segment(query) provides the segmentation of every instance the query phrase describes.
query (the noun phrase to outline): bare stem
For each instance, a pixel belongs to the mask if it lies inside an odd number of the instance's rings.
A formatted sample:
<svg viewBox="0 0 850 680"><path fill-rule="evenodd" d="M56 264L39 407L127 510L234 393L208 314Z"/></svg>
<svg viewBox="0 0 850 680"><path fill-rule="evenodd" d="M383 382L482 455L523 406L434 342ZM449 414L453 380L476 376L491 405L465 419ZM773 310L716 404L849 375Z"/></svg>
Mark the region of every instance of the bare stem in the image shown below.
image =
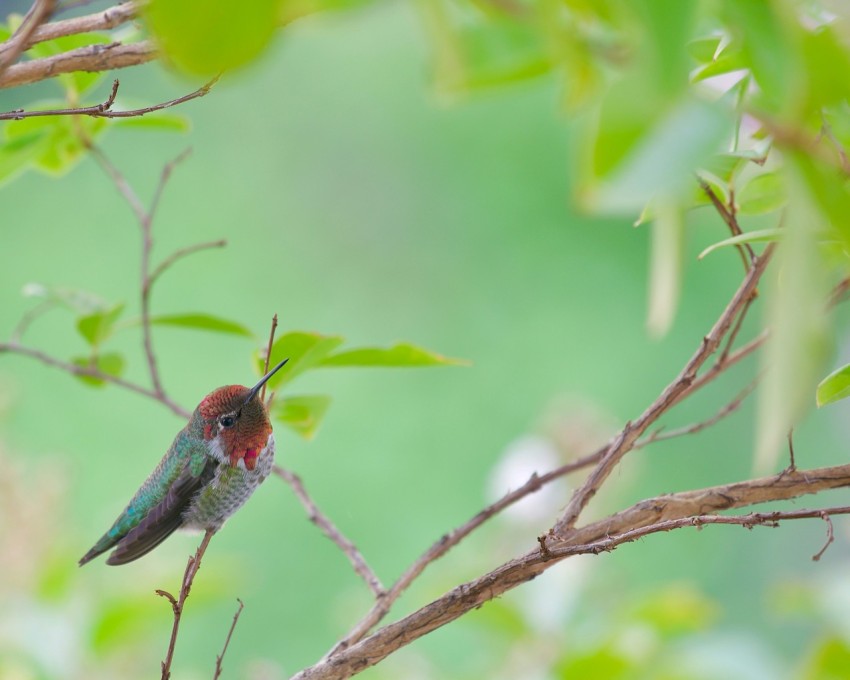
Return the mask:
<svg viewBox="0 0 850 680"><path fill-rule="evenodd" d="M227 634L221 654L216 656L216 665L213 680L218 680L222 672L222 662L229 645L240 615L244 607L244 603L239 599L237 597L238 606Z"/></svg>
<svg viewBox="0 0 850 680"><path fill-rule="evenodd" d="M173 615L172 631L166 656L162 663L162 669L161 680L169 680L171 666L175 649L176 641L183 610L196 574L200 567L203 556L215 531L207 530L194 556L189 558L182 582L179 597L175 597L166 591L157 590L156 593L168 599L172 605ZM228 642L230 637L228 634Z"/></svg>
<svg viewBox="0 0 850 680"><path fill-rule="evenodd" d="M385 590L381 582L375 573L367 563L360 552L353 543L342 534L326 515L322 513L307 492L300 478L297 474L275 465L272 471L290 486L298 499L307 512L309 520L315 524L348 558L354 570L364 581L379 601L385 594Z"/></svg>
<svg viewBox="0 0 850 680"><path fill-rule="evenodd" d="M150 113L166 109L205 96L219 79L219 75L196 90L180 97L150 106L122 111L112 111L111 109L116 99L119 87L119 80L114 80L111 92L105 101L96 105L85 107L77 107L26 111L21 109L0 113L0 120L20 120L33 117L79 115L85 115L90 117L115 119L122 118L140 117Z"/></svg>
<svg viewBox="0 0 850 680"><path fill-rule="evenodd" d="M275 312L272 319L265 359L263 375L268 374L272 349L276 330L278 325L278 317ZM266 388L266 384L264 383L261 391L260 400L264 402L265 400Z"/></svg>

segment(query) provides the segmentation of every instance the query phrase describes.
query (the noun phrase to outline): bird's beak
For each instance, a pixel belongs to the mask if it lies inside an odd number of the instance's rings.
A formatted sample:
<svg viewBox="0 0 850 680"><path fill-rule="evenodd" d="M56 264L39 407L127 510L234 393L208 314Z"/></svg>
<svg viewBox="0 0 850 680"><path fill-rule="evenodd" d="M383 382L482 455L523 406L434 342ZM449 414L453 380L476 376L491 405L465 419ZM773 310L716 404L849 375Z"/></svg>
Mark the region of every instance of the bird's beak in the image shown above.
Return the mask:
<svg viewBox="0 0 850 680"><path fill-rule="evenodd" d="M260 390L273 375L287 363L289 359L287 358L282 361L269 371L266 375L262 377L256 385L252 387L244 402L246 405L256 397Z"/></svg>

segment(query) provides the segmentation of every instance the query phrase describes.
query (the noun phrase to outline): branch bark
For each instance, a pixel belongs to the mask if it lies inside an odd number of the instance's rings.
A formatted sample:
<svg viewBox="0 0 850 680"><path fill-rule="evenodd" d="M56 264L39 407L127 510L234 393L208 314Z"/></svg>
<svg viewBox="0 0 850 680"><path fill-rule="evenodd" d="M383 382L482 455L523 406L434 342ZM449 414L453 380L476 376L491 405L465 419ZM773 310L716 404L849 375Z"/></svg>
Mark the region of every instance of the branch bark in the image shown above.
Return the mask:
<svg viewBox="0 0 850 680"><path fill-rule="evenodd" d="M144 40L136 43L124 44L117 42L105 45L93 45L75 49L56 55L27 61L11 65L0 75L0 88L9 88L34 83L66 73L77 71L100 72L142 64L154 60L159 54L152 40Z"/></svg>
<svg viewBox="0 0 850 680"><path fill-rule="evenodd" d="M356 644L331 656L293 676L291 680L344 680L374 665L402 647L471 610L534 578L563 559L578 554L596 554L651 533L707 523L747 523L725 519L713 519L710 513L772 501L785 500L830 489L850 486L850 465L846 465L803 471L786 471L770 477L661 496L645 500L607 518L575 530L566 538L550 537L546 550L536 548L507 562L475 580L459 585L442 596L397 622L388 625ZM827 511L806 511L805 517L820 517L822 512L836 515L841 508ZM752 524L782 520L781 513L764 522L750 517ZM785 519L792 519L792 512Z"/></svg>

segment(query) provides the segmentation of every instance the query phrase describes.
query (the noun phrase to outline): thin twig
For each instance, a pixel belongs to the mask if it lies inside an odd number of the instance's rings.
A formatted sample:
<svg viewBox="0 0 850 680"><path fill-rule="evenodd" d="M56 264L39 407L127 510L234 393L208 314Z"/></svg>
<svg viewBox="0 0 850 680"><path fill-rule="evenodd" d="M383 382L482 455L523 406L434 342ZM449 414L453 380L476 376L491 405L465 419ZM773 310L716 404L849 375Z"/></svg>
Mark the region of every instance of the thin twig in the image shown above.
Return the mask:
<svg viewBox="0 0 850 680"><path fill-rule="evenodd" d="M640 437L659 417L682 399L696 378L698 371L717 349L755 289L771 258L774 248L771 243L752 266L734 295L694 354L677 376L662 392L656 400L632 423L627 423L618 437L582 485L574 493L566 509L554 527L556 534L563 535L574 525L580 514L614 468Z"/></svg>
<svg viewBox="0 0 850 680"><path fill-rule="evenodd" d="M141 322L144 349L154 393L160 396L165 396L152 343L152 336L150 318L150 295L151 291L150 258L153 243L152 234L152 224L161 196L174 168L188 156L190 149L186 150L164 166L160 178L153 195L150 208L146 209L138 195L120 171L97 146L88 141L87 145L92 155L110 177L114 184L133 212L141 230L142 246L140 274Z"/></svg>
<svg viewBox="0 0 850 680"><path fill-rule="evenodd" d="M734 208L730 208L725 205L716 194L709 184L699 177L697 177L698 183L711 202L713 206L728 227L733 236L738 236L743 233L737 220ZM736 244L736 249L739 253L746 271L755 260L755 254L750 244ZM734 199L734 194L730 198L730 205Z"/></svg>
<svg viewBox="0 0 850 680"><path fill-rule="evenodd" d="M146 63L158 57L159 53L156 46L152 40L145 40L134 43L124 44L117 42L105 45L101 44L86 46L48 57L28 60L8 66L4 73L0 74L0 88L10 88L37 82L63 74L77 71L102 72Z"/></svg>
<svg viewBox="0 0 850 680"><path fill-rule="evenodd" d="M179 249L166 258L153 270L149 276L149 286L152 287L159 277L179 260L187 256L203 250L224 247L228 244L224 238L216 241L206 242L196 244Z"/></svg>
<svg viewBox="0 0 850 680"><path fill-rule="evenodd" d="M78 107L27 111L23 109L0 113L0 120L20 120L33 117L79 115L85 115L90 117L115 119L122 118L140 117L150 113L166 109L205 96L217 82L220 76L217 77L190 93L168 101L145 107L121 111L111 111L117 95L119 86L119 79L114 80L111 92L107 99L102 103L87 107Z"/></svg>
<svg viewBox="0 0 850 680"><path fill-rule="evenodd" d="M274 341L276 329L278 325L278 317L276 312L272 319L265 359L263 375L267 374L269 370L270 361L272 348ZM264 382L261 392L260 401L265 402L266 386Z"/></svg>
<svg viewBox="0 0 850 680"><path fill-rule="evenodd" d="M240 615L244 607L244 604L241 599L237 598L238 606L227 634L221 654L216 656L216 665L213 680L218 680L222 671L222 662L229 645Z"/></svg>
<svg viewBox="0 0 850 680"><path fill-rule="evenodd" d="M758 382L758 376L744 388L735 398L725 405L713 416L705 420L686 426L664 432L659 430L636 442L634 446L635 449L642 448L650 444L675 438L698 433L712 426L738 409L742 403L754 390Z"/></svg>
<svg viewBox="0 0 850 680"><path fill-rule="evenodd" d="M442 536L414 561L367 613L334 647L326 657L330 657L358 642L387 615L392 606L418 576L432 563L443 556L470 534L491 518L549 483L566 475L594 464L599 461L608 448L607 444L594 452L575 461L563 465L547 473L540 475L535 473L521 486L505 495L480 511L459 527Z"/></svg>
<svg viewBox="0 0 850 680"><path fill-rule="evenodd" d="M790 428L787 437L790 461L788 469L790 471L795 471L796 467L794 447L793 440L793 428Z"/></svg>
<svg viewBox="0 0 850 680"><path fill-rule="evenodd" d="M819 561L827 549L834 541L834 535L833 524L830 517L830 513L836 514L836 508L829 509L820 511L820 517L826 522L827 528L827 536L826 541L822 548L814 555L812 557L812 561Z"/></svg>
<svg viewBox="0 0 850 680"><path fill-rule="evenodd" d="M200 567L203 556L215 531L208 528L194 556L189 558L182 582L178 599L163 589L155 592L171 601L173 612L173 624L168 649L165 658L162 663L162 669L161 680L169 680L171 664L173 659L177 636L184 606L190 592L195 577Z"/></svg>
<svg viewBox="0 0 850 680"><path fill-rule="evenodd" d="M110 383L159 402L168 408L177 415L187 420L191 414L166 395L160 395L152 390L110 374L104 373L92 367L80 366L57 359L39 350L10 342L0 343L0 353L6 352L18 354L35 359L46 365L52 366L60 369L67 373L77 376L85 376L95 378Z"/></svg>
<svg viewBox="0 0 850 680"><path fill-rule="evenodd" d="M386 592L380 580L365 560L355 545L340 532L327 516L322 513L307 492L299 476L275 464L272 471L290 486L298 499L307 512L309 520L315 524L348 558L354 570L365 582L377 599L382 599Z"/></svg>
<svg viewBox="0 0 850 680"><path fill-rule="evenodd" d="M5 73L26 49L28 44L39 27L48 20L55 7L55 0L35 0L22 23L11 37L3 43L4 48L0 53L0 81Z"/></svg>

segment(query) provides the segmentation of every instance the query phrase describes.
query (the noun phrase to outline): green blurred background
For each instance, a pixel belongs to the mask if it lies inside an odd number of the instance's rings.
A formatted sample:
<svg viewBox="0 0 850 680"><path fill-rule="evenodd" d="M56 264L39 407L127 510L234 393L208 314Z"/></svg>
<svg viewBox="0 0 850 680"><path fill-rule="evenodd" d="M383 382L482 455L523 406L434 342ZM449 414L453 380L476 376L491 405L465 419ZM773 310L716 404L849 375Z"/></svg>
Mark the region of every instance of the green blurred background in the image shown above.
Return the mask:
<svg viewBox="0 0 850 680"><path fill-rule="evenodd" d="M192 256L165 274L152 295L155 313L205 312L236 320L263 337L275 312L282 328L343 334L354 345L409 341L472 363L462 368L314 372L299 381L297 392L328 391L335 402L313 442L278 431L279 462L301 474L318 504L359 547L384 581L390 582L433 541L540 466L582 454L650 403L692 352L738 282L741 262L731 250L696 262L696 253L723 235L721 223L707 212L690 214L682 305L671 334L654 342L645 333L648 232L627 220L590 219L571 208L570 123L560 110L561 83L555 75L449 102L431 89L429 46L414 6L388 3L341 15L310 18L291 25L257 64L224 79L207 98L184 105L194 129L186 136L115 130L101 146L144 196L150 196L163 164L191 145L193 155L174 172L154 226L155 259L192 243L226 237L228 248ZM790 524L777 530L718 527L655 536L608 554L558 566L537 581L421 640L363 678L617 677L605 657L574 668L558 657L567 649L650 648L696 660L691 671L665 674L658 664L637 677L796 677L803 659L822 652L821 640L850 627L847 528L836 519L836 541L818 564L810 560L826 538L822 522ZM98 562L78 571L75 562L108 526L166 449L182 423L161 405L113 387L94 389L26 358L5 354L0 361L0 532L7 583L0 587L0 673L13 677L153 677L165 650L171 612L154 588L175 590L196 537L177 535L144 560L116 570ZM368 594L341 554L310 524L287 487L272 478L214 540L186 609L173 677L209 677L239 596L246 604L226 660L226 677L281 678L318 659L369 606ZM28 282L85 289L137 310L140 234L131 214L97 164L87 159L63 179L28 172L1 190L4 241L0 247L0 338L34 305L20 294ZM633 452L591 510L597 516L651 495L743 479L752 473L750 405L705 434ZM533 545L568 498L564 488L544 505L493 523L428 571L393 611L396 617ZM166 389L189 408L217 385L253 381L251 341L158 327L153 335ZM797 434L798 465L811 467L844 461L844 405L814 415ZM154 65L120 73L122 96L152 103L196 87ZM86 353L69 315L57 310L28 330L28 342L62 358ZM671 415L670 427L709 416L753 377L754 365L744 365ZM146 381L140 339L128 329L113 344L129 358L128 378ZM685 636L667 638L646 607L662 602ZM50 84L0 95L4 111L51 90Z"/></svg>

